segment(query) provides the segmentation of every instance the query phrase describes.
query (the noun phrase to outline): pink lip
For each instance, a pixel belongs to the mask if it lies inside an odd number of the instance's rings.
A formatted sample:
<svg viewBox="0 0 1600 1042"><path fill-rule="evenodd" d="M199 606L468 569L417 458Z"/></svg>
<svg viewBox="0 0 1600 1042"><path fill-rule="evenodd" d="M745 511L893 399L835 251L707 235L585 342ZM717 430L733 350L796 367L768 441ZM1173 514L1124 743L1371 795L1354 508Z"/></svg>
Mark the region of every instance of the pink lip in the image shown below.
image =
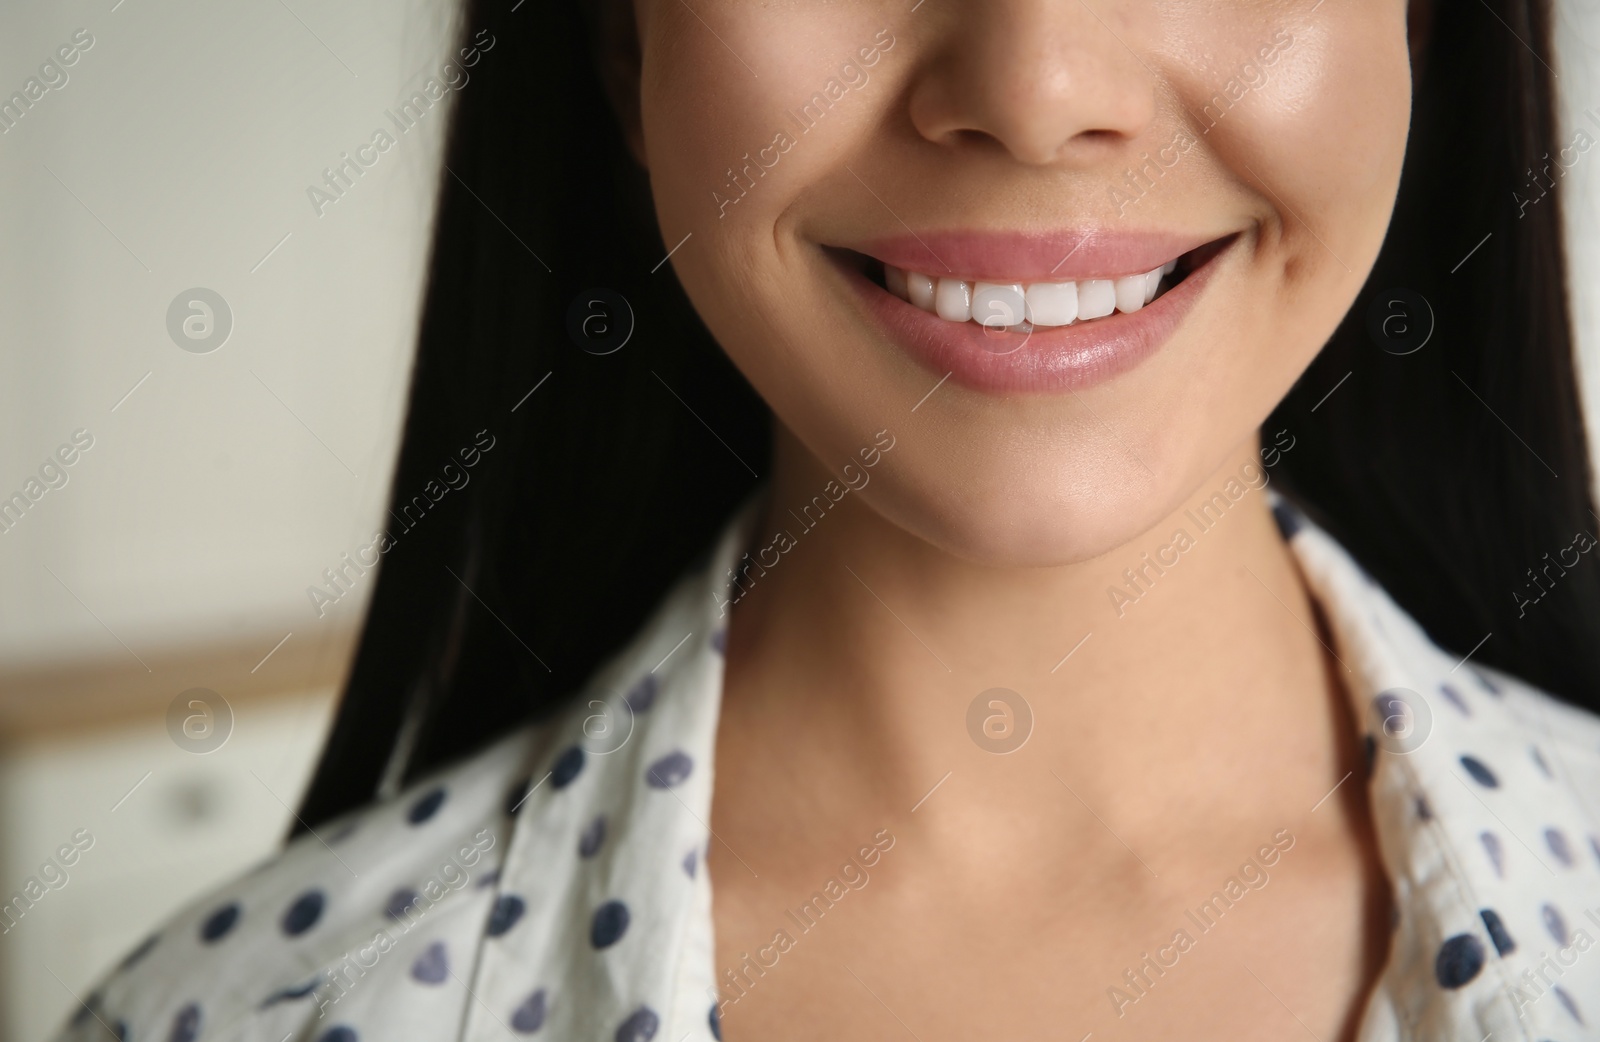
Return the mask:
<svg viewBox="0 0 1600 1042"><path fill-rule="evenodd" d="M1168 339L1207 286L1221 259L1235 243L1229 242L1170 290L1134 313L1120 313L1063 327L1043 328L1028 335L986 329L974 322L954 323L924 311L880 287L855 268L839 266L882 332L936 376L949 376L972 390L994 394L1021 393L1062 393L1081 390L1126 372L1157 351ZM1012 276L1002 281L1025 280L1026 276ZM1150 270L1162 261L1156 261L1143 269Z"/></svg>
<svg viewBox="0 0 1600 1042"><path fill-rule="evenodd" d="M862 244L840 244L896 267L933 276L992 282L1068 281L1089 278L1112 278L1148 272L1219 237L1158 232L1127 233L1069 229L1042 233L1006 232L928 232L887 237Z"/></svg>

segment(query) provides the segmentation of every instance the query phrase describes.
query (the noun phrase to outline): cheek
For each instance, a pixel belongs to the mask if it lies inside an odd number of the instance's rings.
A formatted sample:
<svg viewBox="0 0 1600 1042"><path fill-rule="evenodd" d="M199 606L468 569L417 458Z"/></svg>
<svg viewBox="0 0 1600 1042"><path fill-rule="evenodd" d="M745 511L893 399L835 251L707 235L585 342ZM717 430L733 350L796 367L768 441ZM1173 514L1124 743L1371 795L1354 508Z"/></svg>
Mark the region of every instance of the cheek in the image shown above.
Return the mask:
<svg viewBox="0 0 1600 1042"><path fill-rule="evenodd" d="M1275 192L1311 209L1347 211L1341 216L1354 217L1376 206L1380 220L1386 222L1400 172L1409 127L1411 84L1404 24L1398 21L1350 19L1346 24L1319 22L1299 27L1259 93L1260 104L1246 146L1258 159L1253 165Z"/></svg>
<svg viewBox="0 0 1600 1042"><path fill-rule="evenodd" d="M825 10L819 5L782 12L730 0L694 5L704 24L673 0L661 6L644 43L641 114L652 193L666 248L693 234L672 257L672 266L697 310L726 352L772 406L807 410L838 396L844 377L832 368L807 364L802 342L826 325L837 342L860 334L814 307L815 260L787 247L800 239L793 227L810 205L856 183L844 168L870 149L872 135L895 96L893 77L908 46L901 40L858 75L843 70L876 42L886 23L873 9Z"/></svg>
<svg viewBox="0 0 1600 1042"><path fill-rule="evenodd" d="M1286 249L1286 274L1317 272L1341 284L1355 284L1380 247L1397 190L1409 127L1411 82L1403 11L1374 3L1357 3L1341 14L1323 7L1316 18L1282 27L1289 40L1278 44L1272 64L1261 63L1256 84L1206 136L1222 163L1260 195L1276 213Z"/></svg>
<svg viewBox="0 0 1600 1042"><path fill-rule="evenodd" d="M871 116L868 100L878 77L856 78L853 87L842 70L882 27L869 12L843 13L813 9L778 12L745 2L698 3L693 14L677 3L662 5L644 47L642 116L648 165L665 236L674 238L690 231L723 238L763 234L809 182L843 161ZM820 119L803 112L819 94L827 107Z"/></svg>

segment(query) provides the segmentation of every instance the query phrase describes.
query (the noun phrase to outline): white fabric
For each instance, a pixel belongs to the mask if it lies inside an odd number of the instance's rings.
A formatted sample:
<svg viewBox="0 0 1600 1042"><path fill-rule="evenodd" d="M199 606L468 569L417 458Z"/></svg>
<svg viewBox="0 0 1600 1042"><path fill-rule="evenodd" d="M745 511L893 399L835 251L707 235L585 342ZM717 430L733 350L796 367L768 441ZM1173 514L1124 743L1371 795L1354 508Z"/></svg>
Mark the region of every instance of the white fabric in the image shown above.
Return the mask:
<svg viewBox="0 0 1600 1042"><path fill-rule="evenodd" d="M248 1042L402 1040L485 1042L533 1034L560 1039L706 1040L715 1034L711 887L704 866L721 677L726 576L745 545L753 502L726 528L704 568L685 577L638 636L557 720L510 735L471 760L292 843L279 857L181 913L98 988L59 1039L120 1038ZM1344 781L1368 786L1380 848L1400 912L1389 959L1365 1012L1360 1042L1598 1039L1600 1012L1600 890L1600 721L1509 678L1439 650L1328 536L1280 502L1277 512L1315 597L1328 616L1339 657L1351 667L1352 713L1368 734L1396 712L1378 693L1408 688L1432 723L1421 747L1401 754L1380 740L1371 777ZM424 894L408 919L386 914L410 890Z"/></svg>

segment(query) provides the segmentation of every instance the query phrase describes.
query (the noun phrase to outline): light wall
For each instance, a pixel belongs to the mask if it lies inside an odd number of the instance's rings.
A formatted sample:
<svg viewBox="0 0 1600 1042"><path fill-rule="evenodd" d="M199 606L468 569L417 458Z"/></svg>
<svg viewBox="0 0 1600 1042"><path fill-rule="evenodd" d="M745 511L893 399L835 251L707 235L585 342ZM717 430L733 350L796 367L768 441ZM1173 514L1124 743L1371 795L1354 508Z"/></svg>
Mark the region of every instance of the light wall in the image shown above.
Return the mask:
<svg viewBox="0 0 1600 1042"><path fill-rule="evenodd" d="M17 90L82 29L66 79L0 135L0 499L18 491L76 430L94 442L0 540L0 894L9 898L79 828L94 838L63 888L49 891L0 938L0 1041L43 1039L114 959L178 906L270 853L284 834L322 736L371 578L319 617L305 592L344 552L366 543L383 509L407 382L448 94L403 134L385 115L441 69L455 12L448 0L210 3L193 0L67 0L0 5L0 100ZM183 692L199 686L225 697L234 716L224 746L200 755L169 734L166 710ZM215 351L168 330L169 305L196 286L216 292L232 314L232 331ZM320 217L306 190L383 126L397 139Z"/></svg>
<svg viewBox="0 0 1600 1042"><path fill-rule="evenodd" d="M288 631L305 641L334 624L312 612L306 591L341 554L369 541L390 474L416 316L444 112L437 106L318 216L306 192L345 154L367 144L407 93L442 65L445 2L315 4L302 0L220 5L189 0L70 0L0 13L0 91L15 90L82 27L95 41L66 71L70 78L0 137L0 344L0 497L17 490L74 431L87 428L95 443L0 541L0 661L10 669L102 656L144 673L140 660L166 646L267 640L261 655ZM197 286L217 292L234 315L223 346L203 355L179 348L166 317L174 297ZM355 617L362 604L347 597L328 616Z"/></svg>

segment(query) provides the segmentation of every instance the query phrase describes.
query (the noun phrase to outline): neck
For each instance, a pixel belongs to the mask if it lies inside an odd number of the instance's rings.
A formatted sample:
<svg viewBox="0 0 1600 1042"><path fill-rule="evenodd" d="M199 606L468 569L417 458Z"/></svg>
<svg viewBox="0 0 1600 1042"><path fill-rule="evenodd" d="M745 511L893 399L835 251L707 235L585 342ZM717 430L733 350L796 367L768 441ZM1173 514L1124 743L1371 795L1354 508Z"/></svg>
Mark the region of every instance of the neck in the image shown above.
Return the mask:
<svg viewBox="0 0 1600 1042"><path fill-rule="evenodd" d="M1255 829L1266 815L1300 818L1347 769L1350 742L1339 682L1345 669L1327 656L1314 609L1293 557L1273 523L1266 491L1240 479L1241 466L1260 459L1255 438L1240 446L1165 519L1128 542L1089 560L1052 567L992 567L961 559L884 520L853 490L834 502L823 491L834 478L780 426L770 495L752 540L751 561L783 531L794 541L774 566L745 568L730 630L722 748L794 773L791 799L796 816L904 816L942 778L946 779L926 803L977 807L997 800L1082 802L1121 836L1171 837L1217 826L1220 814ZM972 815L945 815L953 830L971 832ZM816 494L828 500L827 510L802 510ZM1027 730L1027 741L1009 753L996 752ZM918 812L917 827L938 828L938 819Z"/></svg>

